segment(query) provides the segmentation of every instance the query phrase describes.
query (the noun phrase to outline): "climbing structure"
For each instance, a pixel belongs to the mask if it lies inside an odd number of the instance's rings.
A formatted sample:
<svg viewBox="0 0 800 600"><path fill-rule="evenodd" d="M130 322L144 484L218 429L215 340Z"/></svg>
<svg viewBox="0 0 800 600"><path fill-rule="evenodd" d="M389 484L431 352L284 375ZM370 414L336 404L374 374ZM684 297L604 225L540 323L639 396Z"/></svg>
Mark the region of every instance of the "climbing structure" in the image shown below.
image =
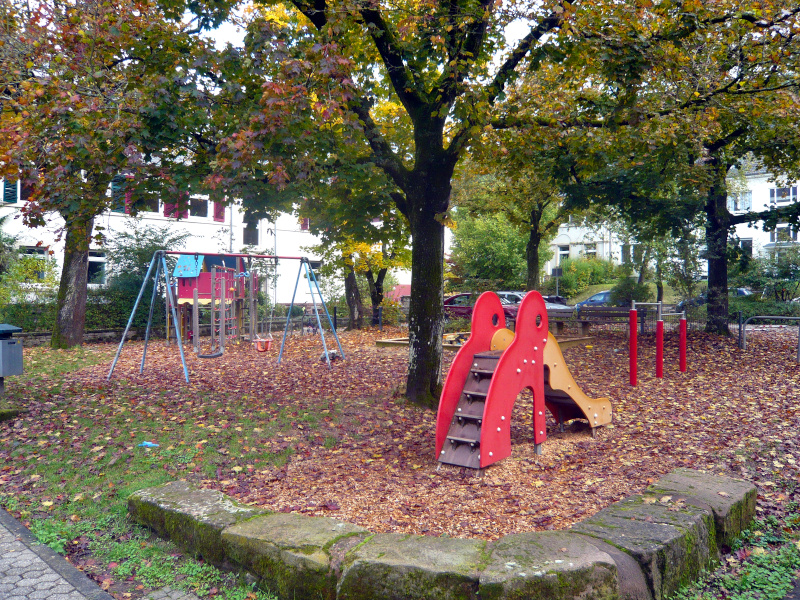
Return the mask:
<svg viewBox="0 0 800 600"><path fill-rule="evenodd" d="M478 469L483 468L511 454L510 430L513 407L519 393L526 388L531 389L533 396L534 443L538 454L546 437L545 410L550 410L560 423L573 418L586 418L593 428L611 422L611 406L608 399L592 400L582 393L569 373L555 339L549 333L545 304L539 292L529 292L520 304L516 324L516 334L506 329L503 308L498 296L490 291L480 296L474 307L470 337L455 357L443 389L437 416L436 449L438 460L443 463Z"/></svg>

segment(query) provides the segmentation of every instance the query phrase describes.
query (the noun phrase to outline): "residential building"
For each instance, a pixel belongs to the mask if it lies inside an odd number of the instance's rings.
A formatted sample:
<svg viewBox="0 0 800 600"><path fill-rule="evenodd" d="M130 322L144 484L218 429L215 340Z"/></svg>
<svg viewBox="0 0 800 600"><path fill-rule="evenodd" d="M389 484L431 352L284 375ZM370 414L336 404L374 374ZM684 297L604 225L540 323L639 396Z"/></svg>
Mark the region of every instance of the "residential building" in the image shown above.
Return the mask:
<svg viewBox="0 0 800 600"><path fill-rule="evenodd" d="M641 258L639 245L627 243L605 226L587 227L578 223L568 222L561 225L556 236L551 243L553 257L545 265L545 272L548 276L565 258L594 257L613 260L618 264L629 262L638 262ZM771 181L774 177L763 169L754 169L745 173L742 189L731 193L728 198L728 210L735 215L750 211L759 212L775 207L785 206L798 201L798 183L785 184ZM734 231L742 248L753 255L776 251L800 242L799 228L779 223L774 230L765 230L761 221L751 225L743 224L735 226Z"/></svg>
<svg viewBox="0 0 800 600"><path fill-rule="evenodd" d="M318 259L303 248L318 244L318 239L310 233L308 220L300 221L293 215L281 214L275 223L265 220L249 220L237 204L228 206L210 201L204 196L191 197L186 209L178 212L176 205L155 198L136 218L126 214L124 199L114 209L105 212L94 220L96 230L101 227L106 238L125 230L134 218L145 224L160 227L167 225L190 234L183 247L178 249L190 254L209 252L239 252L246 248L252 253L275 254L282 256L306 256ZM17 236L21 252L41 255L51 250L60 267L63 259L63 240L56 241L65 222L57 215L50 215L45 227L29 228L23 225L21 211L27 199L18 182L2 181L0 188L0 216L11 215L10 223L5 224L5 232ZM277 299L279 303L291 301L299 267L298 260L283 260L278 263ZM106 249L94 242L90 248L89 269L90 285L102 285L106 279ZM303 303L312 301L307 285L300 285L298 289L296 301Z"/></svg>

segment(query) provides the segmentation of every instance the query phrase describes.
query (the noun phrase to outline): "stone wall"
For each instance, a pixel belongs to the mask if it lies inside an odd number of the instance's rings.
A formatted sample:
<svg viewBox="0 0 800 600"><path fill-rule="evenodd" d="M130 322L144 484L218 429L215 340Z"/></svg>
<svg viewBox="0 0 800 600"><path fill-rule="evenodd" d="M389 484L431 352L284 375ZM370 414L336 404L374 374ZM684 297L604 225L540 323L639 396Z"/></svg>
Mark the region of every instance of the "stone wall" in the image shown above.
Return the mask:
<svg viewBox="0 0 800 600"><path fill-rule="evenodd" d="M495 541L372 533L355 525L329 518L277 513L237 504L218 491L196 488L182 480L139 491L128 498L130 516L187 550L222 568L248 572L281 598L297 600L437 599L513 600L529 598L600 600L606 599L663 600L719 562L721 546L727 546L749 524L755 513L756 489L747 482L678 468L642 493L616 503L565 531L533 532L505 536Z"/></svg>

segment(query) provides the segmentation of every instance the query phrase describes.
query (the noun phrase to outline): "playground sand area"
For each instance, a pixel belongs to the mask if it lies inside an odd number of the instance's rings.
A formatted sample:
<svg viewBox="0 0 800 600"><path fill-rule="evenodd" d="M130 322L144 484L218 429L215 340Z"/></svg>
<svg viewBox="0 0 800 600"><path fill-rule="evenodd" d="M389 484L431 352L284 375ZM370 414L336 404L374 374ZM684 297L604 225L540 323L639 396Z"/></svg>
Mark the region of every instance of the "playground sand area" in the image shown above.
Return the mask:
<svg viewBox="0 0 800 600"><path fill-rule="evenodd" d="M374 340L402 336L400 329L342 333L345 358L329 367L319 358L322 350L318 336L294 337L288 340L282 366L276 364L277 348L258 354L247 343L227 350L222 358L202 361L187 351L191 382L184 383L177 348L160 341L150 344L144 375L138 373L142 344L127 344L111 383L105 380L114 348L96 345L90 351L102 355L96 364L62 375L58 386L44 382L28 390L10 387L13 395L32 412L0 430L0 457L24 456L27 461L61 452L74 453L70 466L100 475L140 454L147 454L167 479L186 479L270 510L332 517L364 526L372 531L492 539L520 531L563 529L626 496L637 492L678 466L749 478L759 483L759 510L778 511L781 503L800 500L794 491L800 460L795 433L800 422L800 367L794 362L797 329L769 329L749 334L747 352L739 351L734 340L689 332L688 373L678 373L677 336L666 336L664 379L655 379L653 336L640 336L639 386L629 387L627 340L622 332L598 332L592 344L564 350L565 363L588 396L610 396L614 410L613 426L600 429L596 438L579 421L560 434L553 419L548 417L548 438L539 457L533 452L530 393L521 394L512 416L512 456L479 473L437 465L434 449L435 412L407 404L401 395L407 364L407 348L375 348ZM26 469L6 470L0 481L31 502L41 501ZM48 350L32 349L25 358L46 361ZM47 495L50 504L68 504L71 498ZM21 454L11 449L12 440L32 447ZM160 444L158 448L138 448L142 440ZM454 353L445 351L445 374ZM124 487L124 475L109 484ZM58 444L58 433L72 444Z"/></svg>

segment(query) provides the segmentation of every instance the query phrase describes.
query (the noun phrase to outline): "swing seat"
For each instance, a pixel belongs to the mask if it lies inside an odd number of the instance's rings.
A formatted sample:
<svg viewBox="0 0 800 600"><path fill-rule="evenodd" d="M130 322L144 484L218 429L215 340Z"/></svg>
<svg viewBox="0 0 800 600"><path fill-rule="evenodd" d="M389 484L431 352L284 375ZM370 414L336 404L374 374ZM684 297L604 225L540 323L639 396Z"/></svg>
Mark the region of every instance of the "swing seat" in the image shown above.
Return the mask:
<svg viewBox="0 0 800 600"><path fill-rule="evenodd" d="M264 338L258 337L252 341L255 347L258 352L265 352L271 349L273 339L270 333L268 338Z"/></svg>
<svg viewBox="0 0 800 600"><path fill-rule="evenodd" d="M209 359L218 358L222 356L223 355L223 351L221 349L220 351L210 354L197 354L198 358Z"/></svg>

